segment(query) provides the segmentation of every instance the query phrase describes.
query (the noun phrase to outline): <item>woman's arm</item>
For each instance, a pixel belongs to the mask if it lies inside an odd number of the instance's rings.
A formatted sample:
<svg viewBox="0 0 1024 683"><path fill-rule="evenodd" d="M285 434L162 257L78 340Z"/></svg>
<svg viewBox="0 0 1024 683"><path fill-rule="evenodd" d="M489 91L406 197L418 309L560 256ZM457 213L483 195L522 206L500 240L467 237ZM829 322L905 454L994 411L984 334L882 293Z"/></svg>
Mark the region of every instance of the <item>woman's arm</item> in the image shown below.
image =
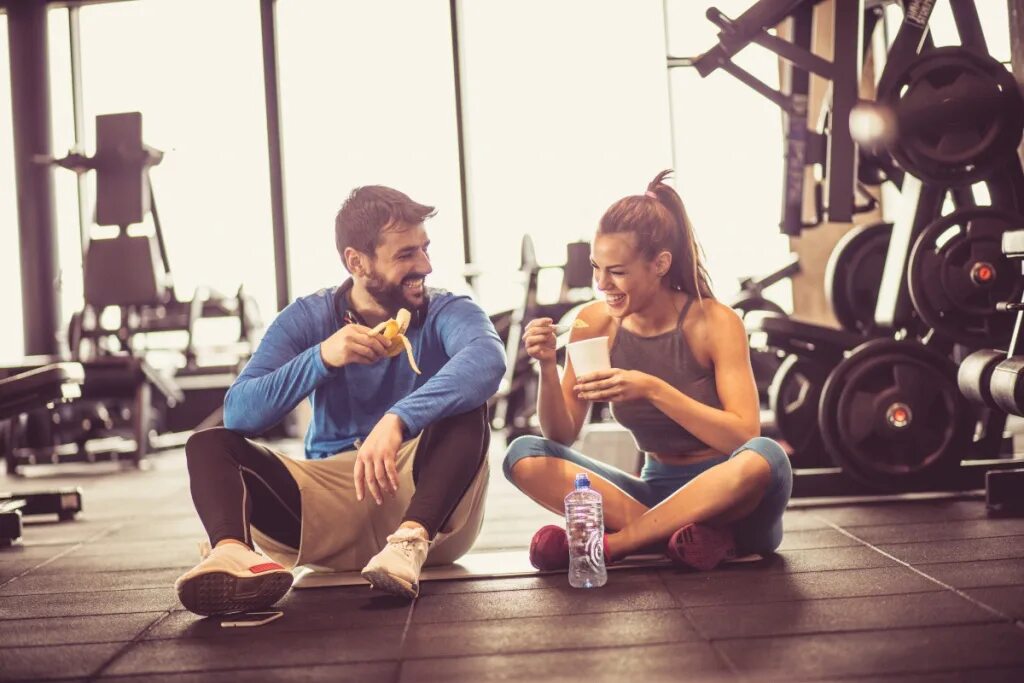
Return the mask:
<svg viewBox="0 0 1024 683"><path fill-rule="evenodd" d="M560 380L554 354L555 337L553 326L541 320L542 325L534 326L531 321L533 343L526 339L528 352L540 363L537 410L543 435L547 438L569 446L576 440L591 402L578 398L573 389L576 382L575 373L567 356L565 371ZM600 301L581 310L578 318L588 325L582 328L573 327L569 336L572 342L607 334L604 322L600 316ZM541 335L545 335L544 349L539 349Z"/></svg>
<svg viewBox="0 0 1024 683"><path fill-rule="evenodd" d="M713 363L717 392L723 407L719 409L699 402L684 394L659 378L653 377L647 384L646 397L652 404L709 446L722 453L729 453L760 433L759 404L756 387L750 363L747 336L742 321L734 311L717 302L709 302L706 334Z"/></svg>

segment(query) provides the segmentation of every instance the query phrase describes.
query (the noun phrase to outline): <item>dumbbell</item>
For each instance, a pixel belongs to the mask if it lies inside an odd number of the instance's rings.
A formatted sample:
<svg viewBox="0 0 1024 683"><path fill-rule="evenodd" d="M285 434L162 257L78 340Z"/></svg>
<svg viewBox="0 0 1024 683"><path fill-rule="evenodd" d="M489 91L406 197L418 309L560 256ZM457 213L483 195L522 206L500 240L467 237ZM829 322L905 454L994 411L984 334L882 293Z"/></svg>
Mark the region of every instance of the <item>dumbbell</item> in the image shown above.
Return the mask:
<svg viewBox="0 0 1024 683"><path fill-rule="evenodd" d="M958 373L958 385L962 394L974 403L1003 411L1010 414L1024 416L1024 356L1014 356L1007 358L1005 352L992 349L982 349L971 354L961 363Z"/></svg>
<svg viewBox="0 0 1024 683"><path fill-rule="evenodd" d="M1010 414L1024 416L1024 363L1024 356L1013 356L997 364L992 373L990 384L990 388L992 400L999 409Z"/></svg>

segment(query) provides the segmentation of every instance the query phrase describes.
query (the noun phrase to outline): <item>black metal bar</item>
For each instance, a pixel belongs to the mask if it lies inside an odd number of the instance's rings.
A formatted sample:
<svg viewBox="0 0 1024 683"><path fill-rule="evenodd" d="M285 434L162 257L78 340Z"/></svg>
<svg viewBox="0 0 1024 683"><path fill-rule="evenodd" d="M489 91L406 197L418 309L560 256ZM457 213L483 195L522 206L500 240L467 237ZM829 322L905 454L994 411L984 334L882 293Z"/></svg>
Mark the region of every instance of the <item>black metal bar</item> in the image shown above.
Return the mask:
<svg viewBox="0 0 1024 683"><path fill-rule="evenodd" d="M275 0L260 0L265 97L273 229L277 307L280 312L290 303L289 264L283 169L282 164L282 140L279 98L276 33Z"/></svg>
<svg viewBox="0 0 1024 683"><path fill-rule="evenodd" d="M158 249L165 272L169 277L172 273L162 227L155 199L155 195L150 174L148 169L145 170L145 181L149 197L149 207L153 219L156 241L157 239Z"/></svg>
<svg viewBox="0 0 1024 683"><path fill-rule="evenodd" d="M965 47L977 53L987 56L989 53L976 6L974 0L950 0L950 5L961 43Z"/></svg>
<svg viewBox="0 0 1024 683"><path fill-rule="evenodd" d="M877 92L884 92L890 89L890 83L904 73L909 64L921 51L929 35L927 24L936 0L907 0L904 9L904 18L888 51L885 65L878 84Z"/></svg>
<svg viewBox="0 0 1024 683"><path fill-rule="evenodd" d="M449 0L450 19L454 78L455 109L457 133L457 146L459 170L460 192L460 204L462 225L464 261L466 265L473 263L473 255L469 217L467 172L466 167L465 140L462 97L461 64L458 0ZM473 287L475 277L467 271L466 280Z"/></svg>
<svg viewBox="0 0 1024 683"><path fill-rule="evenodd" d="M51 132L51 106L49 96L47 9L46 3L23 2L10 5L7 10L10 63L11 95L21 268L24 348L26 354L56 354L58 350L58 331L61 319L59 265L52 170L48 162L52 155Z"/></svg>
<svg viewBox="0 0 1024 683"><path fill-rule="evenodd" d="M69 6L67 10L69 23L70 67L72 94L72 107L74 131L74 145L76 150L84 156L86 145L82 82L81 37L79 17L80 11L79 6ZM91 222L88 215L86 198L87 186L85 173L76 173L77 199L80 234L80 245L83 265L90 238L89 228Z"/></svg>
<svg viewBox="0 0 1024 683"><path fill-rule="evenodd" d="M792 105L790 98L772 88L729 60L725 60L718 66L724 71L728 73L746 85L773 102L785 111L791 111Z"/></svg>
<svg viewBox="0 0 1024 683"><path fill-rule="evenodd" d="M782 214L780 222L781 233L797 237L805 226L803 220L804 184L807 162L809 73L793 63L783 63L784 94L787 90L791 106L789 111L783 111L783 121L785 141ZM813 6L806 5L795 10L792 17L791 32L792 45L799 48L810 47L813 30Z"/></svg>
<svg viewBox="0 0 1024 683"><path fill-rule="evenodd" d="M1010 31L1011 65L1013 73L1019 85L1024 89L1024 0L1007 0L1009 6L1008 8ZM1024 141L1018 149L1020 159L1024 162Z"/></svg>
<svg viewBox="0 0 1024 683"><path fill-rule="evenodd" d="M849 128L849 117L852 109L857 102L861 71L863 6L863 0L847 0L834 3L833 25L834 31L832 95L827 166L826 170L828 220L832 222L851 222L854 208L854 181L857 176L857 153Z"/></svg>
<svg viewBox="0 0 1024 683"><path fill-rule="evenodd" d="M924 228L939 216L946 192L945 188L929 185L923 185L919 179L907 174L902 185L900 204L886 255L875 313L875 321L879 329L889 330L898 328L909 319L911 306L907 281L907 269L910 251L917 237Z"/></svg>
<svg viewBox="0 0 1024 683"><path fill-rule="evenodd" d="M672 164L673 169L677 168L677 162L676 149L677 143L675 125L675 113L674 108L671 70L673 66L671 57L669 57L666 73L666 84L668 96L668 100L670 143L670 148ZM670 44L670 36L668 16L668 0L663 0L662 7L663 32L665 51L667 56Z"/></svg>
<svg viewBox="0 0 1024 683"><path fill-rule="evenodd" d="M772 51L780 57L801 69L829 79L833 78L833 63L818 56L803 48L801 43L790 42L763 31L754 38L752 42ZM813 6L808 5L798 8L793 12L794 17L804 15L813 16Z"/></svg>

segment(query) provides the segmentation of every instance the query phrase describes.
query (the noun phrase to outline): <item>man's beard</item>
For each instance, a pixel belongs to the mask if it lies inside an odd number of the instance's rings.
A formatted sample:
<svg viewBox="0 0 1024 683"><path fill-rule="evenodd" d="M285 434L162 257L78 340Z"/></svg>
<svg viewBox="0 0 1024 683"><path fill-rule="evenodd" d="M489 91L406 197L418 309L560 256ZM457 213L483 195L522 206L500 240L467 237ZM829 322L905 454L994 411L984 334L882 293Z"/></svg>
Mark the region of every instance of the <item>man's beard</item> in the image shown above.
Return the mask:
<svg viewBox="0 0 1024 683"><path fill-rule="evenodd" d="M407 281L421 279L425 282L425 276L417 274L410 274L397 284L393 284L388 282L374 272L368 274L365 286L368 293L386 310L393 313L402 308L415 310L426 303L425 291L423 297L418 300L411 300L407 295L403 284Z"/></svg>

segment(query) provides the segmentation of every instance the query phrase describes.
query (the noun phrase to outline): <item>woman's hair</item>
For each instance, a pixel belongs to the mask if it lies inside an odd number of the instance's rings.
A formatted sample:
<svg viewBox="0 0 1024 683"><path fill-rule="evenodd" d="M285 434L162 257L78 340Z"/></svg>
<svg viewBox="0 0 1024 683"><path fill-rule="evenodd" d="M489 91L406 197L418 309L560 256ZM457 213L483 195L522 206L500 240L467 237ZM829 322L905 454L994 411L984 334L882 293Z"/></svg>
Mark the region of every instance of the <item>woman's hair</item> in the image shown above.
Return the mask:
<svg viewBox="0 0 1024 683"><path fill-rule="evenodd" d="M672 262L666 277L671 289L702 298L713 298L709 276L703 261L703 256L681 198L674 189L663 181L673 172L665 169L649 183L645 194L627 196L614 203L605 213L599 223L598 234L635 233L638 249L645 258L652 261L662 250L672 253Z"/></svg>

